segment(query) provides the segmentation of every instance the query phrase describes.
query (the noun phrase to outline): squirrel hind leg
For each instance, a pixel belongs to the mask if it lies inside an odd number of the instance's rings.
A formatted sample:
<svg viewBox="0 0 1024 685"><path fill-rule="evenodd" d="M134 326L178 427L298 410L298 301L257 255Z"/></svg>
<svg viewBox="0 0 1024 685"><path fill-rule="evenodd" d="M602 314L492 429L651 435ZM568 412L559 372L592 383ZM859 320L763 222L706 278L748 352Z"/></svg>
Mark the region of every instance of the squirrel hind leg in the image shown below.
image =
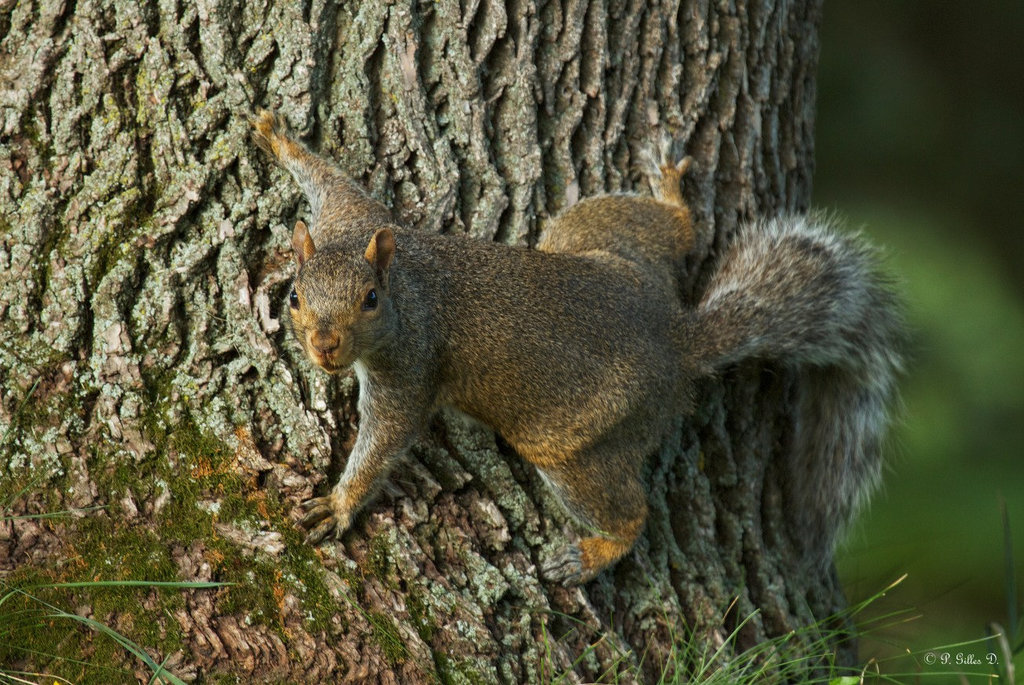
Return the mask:
<svg viewBox="0 0 1024 685"><path fill-rule="evenodd" d="M269 154L281 164L287 166L288 160L300 157L303 151L301 147L291 138L287 124L282 116L261 108L250 120L252 139L257 146Z"/></svg>
<svg viewBox="0 0 1024 685"><path fill-rule="evenodd" d="M577 585L589 581L620 559L632 549L643 528L646 517L646 510L643 516L638 517L616 534L605 533L584 538L577 544L569 544L547 561L542 568L542 576L547 580L568 585Z"/></svg>
<svg viewBox="0 0 1024 685"><path fill-rule="evenodd" d="M280 116L268 110L260 109L249 120L253 142L260 148L275 158L278 158L284 124Z"/></svg>
<svg viewBox="0 0 1024 685"><path fill-rule="evenodd" d="M658 176L649 176L649 181L654 197L662 202L682 207L686 207L681 188L682 180L690 168L693 162L693 157L686 156L675 163L664 161L658 166Z"/></svg>
<svg viewBox="0 0 1024 685"><path fill-rule="evenodd" d="M637 474L622 471L623 465L639 464L642 460L633 459L633 455L620 455L618 459L594 459L588 467L574 459L572 464L564 463L553 469L546 469L539 471L562 504L591 534L576 544L568 544L543 565L542 574L546 579L570 585L588 581L620 559L632 548L643 529L647 514L647 501L646 494ZM599 464L617 465L618 472L603 474ZM582 474L588 474L589 478L581 478Z"/></svg>
<svg viewBox="0 0 1024 685"><path fill-rule="evenodd" d="M681 187L682 180L693 164L693 157L681 154L681 144L665 132L661 135L657 151L651 145L642 151L640 161L654 197L660 201L670 204L685 207L685 202L682 196Z"/></svg>

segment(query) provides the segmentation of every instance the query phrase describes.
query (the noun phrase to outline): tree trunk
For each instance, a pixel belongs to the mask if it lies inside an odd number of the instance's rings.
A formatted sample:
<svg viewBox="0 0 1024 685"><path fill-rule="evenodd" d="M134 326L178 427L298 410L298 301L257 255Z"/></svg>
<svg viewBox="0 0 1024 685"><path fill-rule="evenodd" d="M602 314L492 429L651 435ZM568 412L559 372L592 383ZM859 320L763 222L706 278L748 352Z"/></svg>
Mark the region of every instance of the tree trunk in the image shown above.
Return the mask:
<svg viewBox="0 0 1024 685"><path fill-rule="evenodd" d="M819 1L711 3L695 0L344 2L159 3L39 0L0 5L0 493L9 515L72 512L50 518L6 519L0 526L0 577L9 588L47 580L213 580L235 583L217 590L67 590L49 600L118 629L184 680L233 675L246 679L304 682L541 682L567 673L570 681L649 681L668 669L692 669L735 631L734 651L833 616L845 603L833 573L800 569L777 462L792 434L793 378L782 369L749 364L700 385L698 409L650 461L650 519L639 544L621 563L581 588L564 588L538 579L539 562L576 532L536 475L488 430L440 417L341 542L309 548L295 527L298 504L337 478L356 430L355 383L313 370L278 321L291 277L290 226L309 212L293 183L249 141L247 116L260 105L280 111L313 148L335 159L411 226L530 245L548 218L580 197L639 187L638 156L668 130L697 161L685 192L699 225L714 227L712 244L693 259L690 297L740 219L807 208L810 190ZM107 637L50 623L45 630L20 629L0 649L0 662L60 674L77 682L113 682L147 674ZM691 645L687 658L669 661L682 642Z"/></svg>

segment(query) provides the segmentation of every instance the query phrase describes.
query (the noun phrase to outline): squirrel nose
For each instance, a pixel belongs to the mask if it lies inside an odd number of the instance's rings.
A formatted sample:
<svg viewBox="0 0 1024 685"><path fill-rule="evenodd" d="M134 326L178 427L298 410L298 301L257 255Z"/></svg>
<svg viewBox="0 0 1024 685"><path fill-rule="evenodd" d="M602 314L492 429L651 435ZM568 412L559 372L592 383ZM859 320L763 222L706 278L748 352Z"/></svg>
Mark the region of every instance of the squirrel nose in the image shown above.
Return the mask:
<svg viewBox="0 0 1024 685"><path fill-rule="evenodd" d="M317 353L323 356L329 355L339 347L340 343L340 336L334 332L313 331L310 340L311 346L315 349Z"/></svg>

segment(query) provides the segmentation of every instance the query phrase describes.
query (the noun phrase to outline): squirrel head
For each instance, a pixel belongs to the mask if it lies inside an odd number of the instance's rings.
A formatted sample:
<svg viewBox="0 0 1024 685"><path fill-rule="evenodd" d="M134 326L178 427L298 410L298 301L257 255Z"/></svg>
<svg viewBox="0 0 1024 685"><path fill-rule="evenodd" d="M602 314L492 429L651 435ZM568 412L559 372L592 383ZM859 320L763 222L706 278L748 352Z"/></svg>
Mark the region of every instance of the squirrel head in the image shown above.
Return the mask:
<svg viewBox="0 0 1024 685"><path fill-rule="evenodd" d="M394 324L394 312L389 293L389 269L395 250L394 236L389 228L381 228L372 236L363 256L330 247L318 251L304 223L300 221L295 224L292 243L299 270L288 298L288 305L292 330L310 360L329 373L338 373L374 349L386 339Z"/></svg>

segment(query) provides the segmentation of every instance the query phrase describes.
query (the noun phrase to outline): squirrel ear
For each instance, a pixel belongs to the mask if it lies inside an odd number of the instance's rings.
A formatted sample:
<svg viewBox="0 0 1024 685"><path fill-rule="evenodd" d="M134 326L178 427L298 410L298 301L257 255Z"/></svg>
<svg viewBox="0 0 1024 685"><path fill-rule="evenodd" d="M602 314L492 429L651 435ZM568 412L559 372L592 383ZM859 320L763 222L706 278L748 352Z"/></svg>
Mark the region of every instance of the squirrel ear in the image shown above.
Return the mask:
<svg viewBox="0 0 1024 685"><path fill-rule="evenodd" d="M292 240L292 245L296 258L297 264L301 267L303 263L315 254L316 250L314 242L308 232L306 224L302 221L297 221L295 225Z"/></svg>
<svg viewBox="0 0 1024 685"><path fill-rule="evenodd" d="M380 228L371 239L364 255L366 259L375 270L380 278L389 266L394 255L395 249L395 241L392 231L388 228Z"/></svg>

